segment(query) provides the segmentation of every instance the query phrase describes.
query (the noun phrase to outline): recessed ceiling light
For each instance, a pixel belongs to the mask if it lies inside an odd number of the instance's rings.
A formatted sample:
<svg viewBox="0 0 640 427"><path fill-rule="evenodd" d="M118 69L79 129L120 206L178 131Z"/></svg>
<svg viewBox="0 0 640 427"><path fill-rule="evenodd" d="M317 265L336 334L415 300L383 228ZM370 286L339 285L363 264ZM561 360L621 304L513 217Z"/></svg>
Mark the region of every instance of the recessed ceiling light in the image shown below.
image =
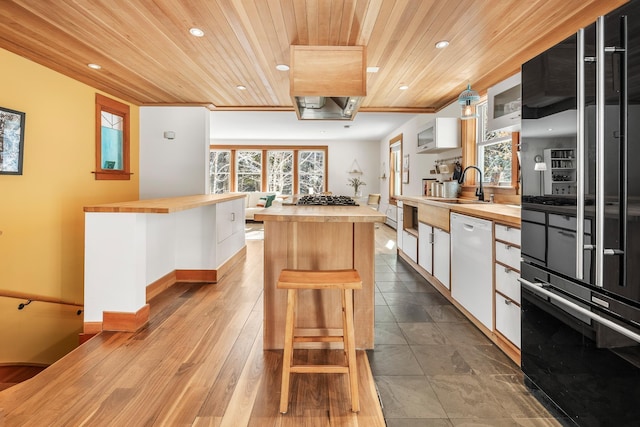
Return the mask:
<svg viewBox="0 0 640 427"><path fill-rule="evenodd" d="M369 73L377 73L379 71L380 67L376 66L370 66L366 68L366 71Z"/></svg>
<svg viewBox="0 0 640 427"><path fill-rule="evenodd" d="M196 27L189 29L190 34L196 37L203 37L204 35L204 31L198 28L194 28Z"/></svg>
<svg viewBox="0 0 640 427"><path fill-rule="evenodd" d="M87 64L88 67L94 69L94 70L98 70L102 68L100 65L93 63L89 63L91 64Z"/></svg>
<svg viewBox="0 0 640 427"><path fill-rule="evenodd" d="M235 87L239 90L246 90L246 87L243 85L238 85Z"/></svg>
<svg viewBox="0 0 640 427"><path fill-rule="evenodd" d="M435 46L437 49L441 49L446 48L449 44L450 43L446 40L441 40L436 43Z"/></svg>
<svg viewBox="0 0 640 427"><path fill-rule="evenodd" d="M407 85L402 85L398 87L400 88L398 89L402 90L406 90L410 87Z"/></svg>
<svg viewBox="0 0 640 427"><path fill-rule="evenodd" d="M287 71L291 68L288 65L284 64L277 64L276 67L277 70L282 71Z"/></svg>

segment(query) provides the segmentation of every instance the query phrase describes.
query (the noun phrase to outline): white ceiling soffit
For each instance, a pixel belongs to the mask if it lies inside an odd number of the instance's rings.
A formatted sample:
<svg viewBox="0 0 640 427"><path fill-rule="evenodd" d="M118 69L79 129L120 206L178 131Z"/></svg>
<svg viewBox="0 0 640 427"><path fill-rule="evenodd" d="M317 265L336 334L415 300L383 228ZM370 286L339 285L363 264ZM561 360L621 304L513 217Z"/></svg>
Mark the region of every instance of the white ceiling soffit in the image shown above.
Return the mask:
<svg viewBox="0 0 640 427"><path fill-rule="evenodd" d="M361 112L351 121L313 120L298 120L294 111L274 112L222 111L211 111L211 140L236 140L303 141L307 140L372 141L380 141L396 129L417 116L416 114L396 113L371 113Z"/></svg>

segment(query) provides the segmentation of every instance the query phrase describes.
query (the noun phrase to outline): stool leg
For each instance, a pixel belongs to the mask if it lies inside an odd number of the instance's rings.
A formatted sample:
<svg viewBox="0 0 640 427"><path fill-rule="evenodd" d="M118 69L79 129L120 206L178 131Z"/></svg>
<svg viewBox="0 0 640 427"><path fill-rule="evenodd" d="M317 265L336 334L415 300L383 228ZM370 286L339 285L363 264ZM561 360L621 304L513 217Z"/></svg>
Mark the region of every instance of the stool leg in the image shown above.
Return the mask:
<svg viewBox="0 0 640 427"><path fill-rule="evenodd" d="M353 301L353 290L349 289L347 290L343 290L345 310L345 318L346 322L345 327L345 347L347 347L347 354L349 369L349 376L351 393L352 409L353 412L359 412L360 409L359 405L358 382L357 378L358 374L355 347L354 324Z"/></svg>
<svg viewBox="0 0 640 427"><path fill-rule="evenodd" d="M287 306L283 355L282 370L281 399L280 397L280 413L286 413L288 410L288 402L290 382L290 370L293 363L293 350L295 315L295 309L297 297L297 291L294 289L288 289L287 298Z"/></svg>

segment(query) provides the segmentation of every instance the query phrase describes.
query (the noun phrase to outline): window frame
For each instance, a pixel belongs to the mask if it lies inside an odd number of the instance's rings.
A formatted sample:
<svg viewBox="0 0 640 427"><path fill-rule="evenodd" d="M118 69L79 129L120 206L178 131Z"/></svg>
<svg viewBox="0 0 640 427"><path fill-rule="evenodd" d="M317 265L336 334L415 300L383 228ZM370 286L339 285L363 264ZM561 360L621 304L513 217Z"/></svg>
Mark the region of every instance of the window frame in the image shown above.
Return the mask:
<svg viewBox="0 0 640 427"><path fill-rule="evenodd" d="M397 205L397 196L402 196L402 172L403 150L403 134L402 133L392 138L389 142L389 203L392 205ZM396 170L396 165L398 162L394 162L394 152L398 152L399 166L399 170ZM399 180L399 193L395 194L395 188L396 180ZM397 146L399 146L399 150L393 149Z"/></svg>
<svg viewBox="0 0 640 427"><path fill-rule="evenodd" d="M510 185L505 185L497 186L483 183L485 194L492 193L503 196L519 196L520 187L519 180L520 174L518 156L518 152L520 148L520 132L511 132L511 162L512 172ZM463 143L462 148L462 154L464 166L477 165L477 144L479 131L478 126L479 119L473 119L469 120L463 120L461 126L461 135ZM474 197L477 181L477 173L466 175L465 183L462 187L462 197ZM516 200L516 198L509 197L502 200ZM479 102L482 103L486 102L486 96ZM489 189L489 193L485 190Z"/></svg>
<svg viewBox="0 0 640 427"><path fill-rule="evenodd" d="M95 172L95 180L130 180L131 173L130 170L130 107L127 105L97 93L96 92L95 103ZM118 170L112 169L104 169L102 163L102 150L103 146L102 135L102 113L105 112L123 117L123 148L123 168Z"/></svg>
<svg viewBox="0 0 640 427"><path fill-rule="evenodd" d="M294 171L292 191L299 191L298 162L299 151L323 151L325 160L324 165L324 186L325 190L329 188L329 182L328 167L329 163L328 150L328 146L304 145L217 145L211 144L209 150L224 150L231 151L231 160L232 164L230 188L230 192L237 192L236 171L236 163L237 151L252 151L261 150L263 159L262 166L262 189L267 189L267 174L268 160L267 162L268 151L293 151L293 165Z"/></svg>

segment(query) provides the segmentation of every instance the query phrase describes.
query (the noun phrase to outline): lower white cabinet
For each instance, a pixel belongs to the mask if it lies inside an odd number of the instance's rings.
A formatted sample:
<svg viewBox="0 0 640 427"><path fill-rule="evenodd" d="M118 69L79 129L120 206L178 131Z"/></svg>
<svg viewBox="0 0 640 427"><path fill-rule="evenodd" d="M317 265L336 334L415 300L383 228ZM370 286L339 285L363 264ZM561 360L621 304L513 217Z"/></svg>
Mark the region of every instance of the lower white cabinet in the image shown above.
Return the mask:
<svg viewBox="0 0 640 427"><path fill-rule="evenodd" d="M404 219L403 204L401 201L397 201L397 206L396 233L397 231L396 244L398 249L403 250L403 238L404 224L403 217Z"/></svg>
<svg viewBox="0 0 640 427"><path fill-rule="evenodd" d="M449 233L441 229L433 227L433 275L437 279L448 289L450 289L450 237Z"/></svg>
<svg viewBox="0 0 640 427"><path fill-rule="evenodd" d="M217 265L219 266L236 253L245 245L245 232L244 234L245 218L244 199L233 199L235 200L216 204L216 232L217 238L216 253Z"/></svg>
<svg viewBox="0 0 640 427"><path fill-rule="evenodd" d="M520 319L521 311L520 306L513 301L505 297L500 294L496 293L495 302L495 329L520 349L521 335L521 324Z"/></svg>
<svg viewBox="0 0 640 427"><path fill-rule="evenodd" d="M433 254L434 234L433 227L419 221L418 228L419 235L418 242L418 264L430 274L433 275Z"/></svg>
<svg viewBox="0 0 640 427"><path fill-rule="evenodd" d="M495 330L520 349L521 330L520 325L521 299L520 284L518 280L520 276L520 263L521 253L520 249L521 235L521 229L496 223L495 228L495 295Z"/></svg>
<svg viewBox="0 0 640 427"><path fill-rule="evenodd" d="M493 270L492 265L493 225L491 221L486 220L451 212L451 236L452 252L451 271L452 281L451 296L479 321L490 330L493 330Z"/></svg>
<svg viewBox="0 0 640 427"><path fill-rule="evenodd" d="M405 254L414 262L418 263L418 238L414 235L403 229L402 238L402 243L403 245L402 249Z"/></svg>

